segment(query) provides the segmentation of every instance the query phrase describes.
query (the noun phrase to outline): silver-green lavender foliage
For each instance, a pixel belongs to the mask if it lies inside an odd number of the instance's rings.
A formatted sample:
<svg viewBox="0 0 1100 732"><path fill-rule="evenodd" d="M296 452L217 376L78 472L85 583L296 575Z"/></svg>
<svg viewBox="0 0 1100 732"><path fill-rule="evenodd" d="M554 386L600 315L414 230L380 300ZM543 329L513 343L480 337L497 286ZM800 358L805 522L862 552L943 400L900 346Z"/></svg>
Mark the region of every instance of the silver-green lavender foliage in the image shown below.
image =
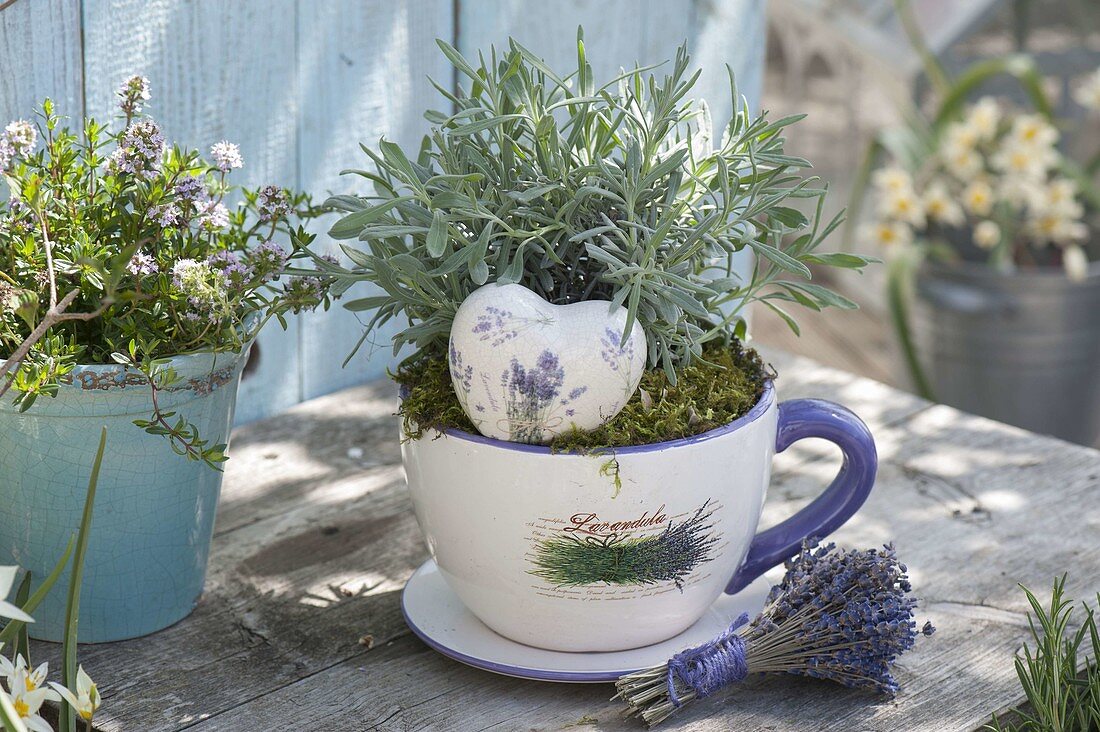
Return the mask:
<svg viewBox="0 0 1100 732"><path fill-rule="evenodd" d="M647 334L651 366L661 366L675 379L674 368L701 355L704 343L744 335L743 306L757 300L778 311L795 331L798 325L781 307L790 302L817 310L827 306L855 307L851 302L810 281L812 263L861 269L869 260L854 255L814 251L840 220L819 221L825 191L800 174L810 163L785 153L781 130L801 117L752 118L730 82L736 114L716 141L706 107L688 97L700 73L690 73L687 51L681 48L666 76L639 67L597 86L579 33L577 70L561 76L516 41L473 64L445 42L438 43L463 82L456 94L436 85L452 106L451 112L429 111L425 116L434 126L415 157L383 139L377 152L363 146L375 169L346 171L373 181L373 194L334 196L328 204L346 214L329 232L338 239L358 239L361 244L343 246L355 267L339 271L344 287L364 279L380 286L382 294L346 303L351 310L374 311L365 334L392 319L409 323L395 338L394 349L411 344L418 352L444 348L455 311L469 292L488 282L521 283L555 304L601 299L627 307L630 326L637 318ZM757 254L758 267L745 281L734 273L733 256L746 248ZM810 221L792 205L809 198L818 212Z"/></svg>

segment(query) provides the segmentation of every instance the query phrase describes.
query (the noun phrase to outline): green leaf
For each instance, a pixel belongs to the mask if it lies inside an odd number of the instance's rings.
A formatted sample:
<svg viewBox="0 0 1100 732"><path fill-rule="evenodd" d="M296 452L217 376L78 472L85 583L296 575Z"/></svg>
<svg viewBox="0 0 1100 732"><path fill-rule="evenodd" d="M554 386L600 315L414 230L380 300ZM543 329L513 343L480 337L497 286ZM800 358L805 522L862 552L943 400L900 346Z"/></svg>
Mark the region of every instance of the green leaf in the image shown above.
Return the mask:
<svg viewBox="0 0 1100 732"><path fill-rule="evenodd" d="M877 258L839 252L832 253L810 254L802 255L801 259L804 263L815 264L851 269L860 269L871 263L876 263L882 261Z"/></svg>
<svg viewBox="0 0 1100 732"><path fill-rule="evenodd" d="M336 239L349 239L356 238L365 227L381 218L404 201L413 200L409 197L400 197L345 216L335 223L329 230L329 235Z"/></svg>
<svg viewBox="0 0 1100 732"><path fill-rule="evenodd" d="M432 222L427 235L426 246L428 254L433 257L438 257L442 256L445 250L447 242L447 221L443 212L438 209L434 211Z"/></svg>
<svg viewBox="0 0 1100 732"><path fill-rule="evenodd" d="M69 592L66 607L66 627L62 647L63 664L62 671L62 682L64 686L76 693L77 662L78 622L83 567L90 535L96 490L106 446L107 430L103 427L87 490L81 523L78 532L70 580ZM63 701L60 719L60 732L76 732L76 711L68 703Z"/></svg>
<svg viewBox="0 0 1100 732"><path fill-rule="evenodd" d="M800 229L806 226L808 222L804 214L796 209L782 206L774 206L768 210L768 216L774 220L778 221L789 228L796 229Z"/></svg>

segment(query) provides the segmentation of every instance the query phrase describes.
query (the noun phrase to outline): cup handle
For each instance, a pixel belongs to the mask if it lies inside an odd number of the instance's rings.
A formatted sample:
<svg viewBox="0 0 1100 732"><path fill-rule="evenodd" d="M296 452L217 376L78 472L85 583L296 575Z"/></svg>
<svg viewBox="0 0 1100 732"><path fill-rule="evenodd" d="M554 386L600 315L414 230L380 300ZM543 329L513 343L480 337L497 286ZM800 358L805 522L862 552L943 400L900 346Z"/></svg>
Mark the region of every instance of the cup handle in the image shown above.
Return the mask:
<svg viewBox="0 0 1100 732"><path fill-rule="evenodd" d="M845 523L864 503L873 486L877 469L877 453L873 438L865 423L848 409L832 402L816 399L799 399L781 403L778 407L778 423L775 452L782 452L797 440L813 437L826 439L839 446L843 455L843 463L835 479L819 497L796 514L779 524L757 534L752 541L745 560L726 586L726 593L733 594L744 588L766 571L796 554L807 537L824 538Z"/></svg>

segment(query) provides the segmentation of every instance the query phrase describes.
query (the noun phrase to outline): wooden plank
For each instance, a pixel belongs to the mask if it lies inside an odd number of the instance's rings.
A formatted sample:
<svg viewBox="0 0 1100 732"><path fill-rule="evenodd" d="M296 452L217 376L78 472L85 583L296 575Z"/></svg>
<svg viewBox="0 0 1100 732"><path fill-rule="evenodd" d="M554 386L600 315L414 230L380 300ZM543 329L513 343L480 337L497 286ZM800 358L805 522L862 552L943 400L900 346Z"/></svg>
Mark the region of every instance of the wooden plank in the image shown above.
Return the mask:
<svg viewBox="0 0 1100 732"><path fill-rule="evenodd" d="M84 23L87 112L103 120L114 116L116 90L123 80L138 73L150 79L153 97L147 109L163 127L167 138L206 152L214 142L225 139L239 143L246 166L232 176L235 182L250 186L270 184L297 187L297 113L299 102L296 67L296 0L243 0L229 4L154 0L94 0L86 3ZM242 384L237 413L238 424L280 411L300 400L297 323L284 334L275 323L261 335L258 361Z"/></svg>
<svg viewBox="0 0 1100 732"><path fill-rule="evenodd" d="M429 75L447 86L451 78L449 66L434 41L454 37L451 0L405 2L342 0L319 3L299 2L300 87L303 95L299 118L302 133L298 144L302 187L323 199L328 193L362 193L366 181L358 176L339 176L344 168L369 167L369 160L359 147L359 143L374 146L383 135L415 153L429 126L422 116L424 109L439 108L445 100L429 85ZM394 361L390 342L398 324L376 333L345 369L342 363L360 337L367 318L344 310L338 305L328 312L303 316L301 336L302 387L304 399L319 396L347 386L383 376ZM318 251L340 254L337 243L322 235L318 240ZM365 283L347 292L345 300L366 296L375 292ZM313 229L322 233L333 223L331 219Z"/></svg>
<svg viewBox="0 0 1100 732"><path fill-rule="evenodd" d="M894 701L806 679L774 678L759 680L685 712L677 729L810 730L970 730L987 721L991 712L1015 705L1022 699L1011 658L1026 637L1026 602L1015 581L1042 589L1065 568L1072 568L1070 592L1086 598L1100 588L1100 563L1096 559L1093 527L1100 522L1100 510L1089 500L1100 479L1100 452L1044 438L939 406L920 410L892 427L875 426L888 445L878 486L861 513L835 536L839 542L860 547L895 540L924 602L918 617L931 619L940 629L936 637L921 640L897 667L903 691ZM401 635L289 686L196 726L197 730L233 730L249 724L265 727L291 718L308 727L321 721L334 728L475 730L497 728L556 729L586 721L603 729L638 729L635 722L623 722L606 686L584 687L518 681L467 668L432 653L414 639ZM780 520L802 506L832 474L834 467L817 460L778 480L764 522ZM397 614L397 593L393 593L391 612Z"/></svg>
<svg viewBox="0 0 1100 732"><path fill-rule="evenodd" d="M83 112L81 41L80 23L81 19L80 0L20 0L0 11L0 92L0 127L13 119L32 119L36 107L48 96L54 101L59 114L77 117Z"/></svg>

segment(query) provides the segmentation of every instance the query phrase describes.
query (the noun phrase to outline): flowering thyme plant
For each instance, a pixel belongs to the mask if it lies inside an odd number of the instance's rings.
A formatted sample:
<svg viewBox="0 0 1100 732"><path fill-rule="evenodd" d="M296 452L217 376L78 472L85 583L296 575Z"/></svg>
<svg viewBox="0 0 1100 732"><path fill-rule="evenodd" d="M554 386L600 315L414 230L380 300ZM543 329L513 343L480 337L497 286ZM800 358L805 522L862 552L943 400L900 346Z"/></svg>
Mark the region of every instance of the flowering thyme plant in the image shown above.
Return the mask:
<svg viewBox="0 0 1100 732"><path fill-rule="evenodd" d="M810 280L810 264L860 268L870 260L856 255L814 252L838 223L809 219L791 204L807 199L820 205L826 192L799 173L810 163L784 153L782 129L800 118L752 118L730 83L736 113L715 140L708 110L688 97L698 77L683 47L663 79L640 67L599 86L594 80L580 33L576 69L561 76L515 40L501 56L494 50L476 66L443 41L438 44L468 87L453 94L439 87L454 111L425 114L434 127L414 158L389 141L380 141L378 153L365 148L375 169L351 171L373 182L372 194L335 196L328 203L347 214L329 232L338 239L359 239L361 246L343 246L356 267L331 271L345 283L368 279L382 288L382 294L347 303L349 309L373 312L368 331L392 319L409 322L395 337L395 351L406 344L442 359L456 309L473 290L489 282L522 284L555 305L599 299L625 307L628 317L622 338L639 321L647 337L649 366L661 368L675 384L676 370L702 357L705 343L725 343L745 333L743 308L753 300L777 310L794 329L794 322L781 308L788 303L817 309L854 304ZM750 276L738 277L732 258L743 249L756 253L759 265Z"/></svg>
<svg viewBox="0 0 1100 732"><path fill-rule="evenodd" d="M156 121L141 115L149 93L147 80L134 76L118 92L121 123L115 131L88 118L78 134L62 126L49 99L43 104L37 123L14 121L0 135L0 171L12 197L0 210L0 359L0 395L12 388L19 408L28 409L39 395L53 396L76 364L120 363L145 375L152 392L152 417L137 424L154 434L165 435L178 453L214 465L224 460L224 445L208 445L186 421L157 408L156 392L170 386L175 376L165 359L194 351L243 351L268 319L276 318L285 326L285 314L329 305L329 277L317 271L285 276L289 260L306 257L305 248L312 239L297 220L318 214L306 196L275 186L243 191L228 183L228 174L244 165L238 146L224 141L212 146L208 161L194 151L168 146ZM239 194L242 204L231 207L226 202Z"/></svg>
<svg viewBox="0 0 1100 732"><path fill-rule="evenodd" d="M849 687L865 688L893 696L899 689L890 667L899 655L912 647L918 635L931 635L935 629L927 621L919 631L912 615L916 607L904 564L899 563L892 544L877 550L837 550L832 543L815 549L805 544L800 554L785 563L786 573L780 584L772 588L762 613L750 622L745 613L723 634L707 644L680 653L664 665L623 676L616 684L619 697L650 726L659 723L694 699L702 698L727 685L741 681L750 673L786 673L835 681Z"/></svg>

